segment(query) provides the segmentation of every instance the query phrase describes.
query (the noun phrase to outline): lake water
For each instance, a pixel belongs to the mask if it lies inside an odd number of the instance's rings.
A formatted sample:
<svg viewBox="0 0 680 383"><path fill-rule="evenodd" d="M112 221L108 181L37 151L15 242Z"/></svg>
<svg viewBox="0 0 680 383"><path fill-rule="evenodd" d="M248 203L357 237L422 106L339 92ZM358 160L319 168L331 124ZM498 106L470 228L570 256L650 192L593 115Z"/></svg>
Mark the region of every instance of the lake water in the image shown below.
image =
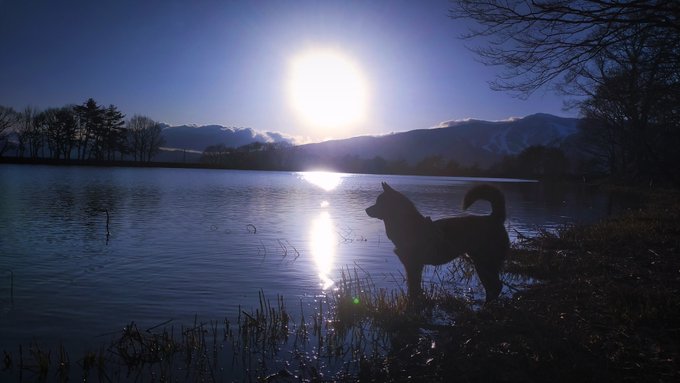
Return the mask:
<svg viewBox="0 0 680 383"><path fill-rule="evenodd" d="M0 348L12 349L19 343L39 342L92 348L131 321L149 327L169 320L181 324L193 323L195 316L211 321L234 316L239 308L256 307L260 289L271 298L281 293L288 302L312 300L331 288L343 268L358 268L369 273L376 284L391 289L404 288L401 266L393 252L381 221L369 218L364 211L381 191L381 181L386 181L413 200L422 213L434 219L462 214L460 207L464 192L477 182L489 182L501 188L506 195L509 233L514 240L516 233L530 234L541 228L551 229L570 222L591 221L604 215L606 204L604 196L581 185L551 186L536 182L427 177L341 174L333 176L304 173L177 169L157 169L0 165ZM489 206L480 201L471 208L472 213L485 213Z"/></svg>

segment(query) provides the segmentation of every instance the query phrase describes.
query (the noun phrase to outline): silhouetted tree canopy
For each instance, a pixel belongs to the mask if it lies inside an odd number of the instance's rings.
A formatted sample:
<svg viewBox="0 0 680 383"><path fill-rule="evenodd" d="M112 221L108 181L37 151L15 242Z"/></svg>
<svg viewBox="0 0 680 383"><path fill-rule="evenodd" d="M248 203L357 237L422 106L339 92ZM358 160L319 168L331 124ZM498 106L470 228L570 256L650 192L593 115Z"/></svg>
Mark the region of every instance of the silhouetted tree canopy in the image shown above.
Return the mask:
<svg viewBox="0 0 680 383"><path fill-rule="evenodd" d="M658 49L650 50L638 47L631 47L626 58L621 60L618 68L603 71L602 78L588 99L580 103L581 113L586 118L580 126L582 137L583 149L593 156L608 173L625 180L637 181L663 178L667 181L680 182L680 171L677 165L680 161L680 83L679 72L674 68L662 64L654 56L664 53Z"/></svg>
<svg viewBox="0 0 680 383"><path fill-rule="evenodd" d="M78 158L82 160L89 159L94 154L96 158L100 158L100 143L103 132L103 114L104 110L100 107L94 99L90 98L84 104L75 106L74 109L78 117L78 127L76 135L76 139L78 152Z"/></svg>
<svg viewBox="0 0 680 383"><path fill-rule="evenodd" d="M677 43L680 39L680 2L661 0L578 0L574 1L552 0L533 1L519 0L455 0L449 15L455 20L470 19L477 22L464 37L480 41L482 45L472 48L485 64L502 66L506 69L491 85L493 89L512 91L521 96L527 96L537 89L553 81L559 89L568 92L576 90L571 86L573 81L585 75L591 77L598 69L593 67L594 60L622 50L622 44L639 36L655 36L658 44L675 45L667 61L677 66L680 61L680 50Z"/></svg>

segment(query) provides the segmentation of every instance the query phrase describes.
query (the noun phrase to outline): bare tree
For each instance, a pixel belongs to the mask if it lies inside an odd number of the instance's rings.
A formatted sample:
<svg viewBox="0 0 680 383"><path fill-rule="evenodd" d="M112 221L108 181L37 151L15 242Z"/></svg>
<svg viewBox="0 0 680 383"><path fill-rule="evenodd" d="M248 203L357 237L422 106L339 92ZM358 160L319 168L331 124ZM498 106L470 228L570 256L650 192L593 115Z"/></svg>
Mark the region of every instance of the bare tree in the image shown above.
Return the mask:
<svg viewBox="0 0 680 383"><path fill-rule="evenodd" d="M64 107L57 109L55 113L55 129L59 132L58 139L58 149L61 153L64 159L71 159L71 155L75 145L77 128L77 115L75 110L75 106L64 106Z"/></svg>
<svg viewBox="0 0 680 383"><path fill-rule="evenodd" d="M76 139L76 135L77 119L74 107L70 106L66 106L61 108L51 108L39 113L36 118L38 126L42 124L46 142L51 158L56 159L70 159L71 155Z"/></svg>
<svg viewBox="0 0 680 383"><path fill-rule="evenodd" d="M133 155L135 161L148 162L157 154L163 142L161 125L149 118L144 116L135 115L127 122L128 142L128 146Z"/></svg>
<svg viewBox="0 0 680 383"><path fill-rule="evenodd" d="M148 142L147 151L146 153L147 157L147 161L149 161L160 152L160 148L165 142L162 136L162 127L160 123L154 122L154 124L147 130L146 135Z"/></svg>
<svg viewBox="0 0 680 383"><path fill-rule="evenodd" d="M145 128L154 122L150 119L144 116L134 115L127 123L128 145L127 145L133 157L134 161L143 161L143 155L146 143L144 133Z"/></svg>
<svg viewBox="0 0 680 383"><path fill-rule="evenodd" d="M12 146L9 138L10 134L17 123L19 119L19 115L11 107L0 106L0 157Z"/></svg>
<svg viewBox="0 0 680 383"><path fill-rule="evenodd" d="M59 153L55 144L54 134L55 132L53 128L55 124L55 116L54 109L52 108L39 112L34 117L33 122L36 132L41 136L41 143L40 148L42 151L41 157L45 158L44 149L46 145L48 152L48 158L54 158Z"/></svg>
<svg viewBox="0 0 680 383"><path fill-rule="evenodd" d="M680 2L659 0L578 0L574 1L550 0L455 0L449 15L456 20L472 19L476 23L463 38L481 40L483 45L471 49L477 53L484 64L504 67L505 71L491 82L492 89L510 91L521 97L526 97L539 88L551 83L558 89L567 93L580 90L581 86L571 87L573 81L583 76L594 77L590 74L598 69L594 59L620 51L622 44L637 36L655 36L666 43L673 42L674 48L669 50L668 62L680 67L680 50L677 43L680 39Z"/></svg>
<svg viewBox="0 0 680 383"><path fill-rule="evenodd" d="M43 143L43 136L36 124L36 118L38 114L37 110L31 107L26 107L20 115L16 131L18 143L17 154L18 157L23 157L27 149L29 157L34 159L38 157L39 151L42 147Z"/></svg>

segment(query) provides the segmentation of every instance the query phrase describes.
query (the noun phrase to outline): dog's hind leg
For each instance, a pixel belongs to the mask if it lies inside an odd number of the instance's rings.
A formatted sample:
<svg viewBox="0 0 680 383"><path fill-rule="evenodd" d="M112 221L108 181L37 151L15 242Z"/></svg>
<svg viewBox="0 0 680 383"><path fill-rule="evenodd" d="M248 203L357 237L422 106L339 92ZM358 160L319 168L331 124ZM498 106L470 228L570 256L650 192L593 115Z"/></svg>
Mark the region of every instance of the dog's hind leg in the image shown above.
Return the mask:
<svg viewBox="0 0 680 383"><path fill-rule="evenodd" d="M472 259L479 278L485 290L486 301L487 303L495 299L499 296L502 289L502 283L499 277L499 268L487 261L488 262Z"/></svg>

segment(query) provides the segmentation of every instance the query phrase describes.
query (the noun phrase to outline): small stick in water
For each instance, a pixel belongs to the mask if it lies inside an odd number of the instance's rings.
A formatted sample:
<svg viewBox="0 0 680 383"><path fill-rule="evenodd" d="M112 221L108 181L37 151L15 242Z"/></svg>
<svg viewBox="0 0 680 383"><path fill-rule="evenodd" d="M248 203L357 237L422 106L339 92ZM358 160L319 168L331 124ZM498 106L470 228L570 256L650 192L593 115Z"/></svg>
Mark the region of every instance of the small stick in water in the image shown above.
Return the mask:
<svg viewBox="0 0 680 383"><path fill-rule="evenodd" d="M10 273L10 296L11 304L15 303L14 302L14 293L13 295L14 287L14 278L12 269L7 271Z"/></svg>
<svg viewBox="0 0 680 383"><path fill-rule="evenodd" d="M110 228L110 217L108 209L104 209L100 211L102 211L106 213L106 244L108 244L109 238L111 234L110 233L109 226Z"/></svg>
<svg viewBox="0 0 680 383"><path fill-rule="evenodd" d="M108 209L103 210L105 211L107 219L106 220L106 230L107 238L110 234L109 227L110 222L110 218L109 214Z"/></svg>

